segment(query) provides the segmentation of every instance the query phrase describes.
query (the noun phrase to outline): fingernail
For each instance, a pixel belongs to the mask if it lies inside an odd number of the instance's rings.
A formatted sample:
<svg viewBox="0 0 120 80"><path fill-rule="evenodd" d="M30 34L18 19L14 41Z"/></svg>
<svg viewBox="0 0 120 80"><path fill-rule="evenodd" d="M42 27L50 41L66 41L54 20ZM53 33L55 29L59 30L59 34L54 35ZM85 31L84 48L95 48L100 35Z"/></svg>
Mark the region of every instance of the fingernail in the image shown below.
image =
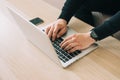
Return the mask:
<svg viewBox="0 0 120 80"><path fill-rule="evenodd" d="M59 45L61 48L61 43Z"/></svg>
<svg viewBox="0 0 120 80"><path fill-rule="evenodd" d="M60 43L60 47L63 48L61 44Z"/></svg>
<svg viewBox="0 0 120 80"><path fill-rule="evenodd" d="M69 53L70 53L70 51L66 51Z"/></svg>

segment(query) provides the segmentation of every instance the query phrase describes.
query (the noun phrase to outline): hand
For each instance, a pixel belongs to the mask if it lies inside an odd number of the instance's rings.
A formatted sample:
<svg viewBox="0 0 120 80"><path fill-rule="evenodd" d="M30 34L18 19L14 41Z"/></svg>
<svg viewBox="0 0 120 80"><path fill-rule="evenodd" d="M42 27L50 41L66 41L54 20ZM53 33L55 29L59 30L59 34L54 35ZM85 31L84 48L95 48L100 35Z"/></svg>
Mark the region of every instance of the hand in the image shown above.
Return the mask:
<svg viewBox="0 0 120 80"><path fill-rule="evenodd" d="M52 42L53 41L57 38L61 37L67 30L67 26L66 28L67 24L67 22L63 19L59 19L53 23L49 25L48 26L46 30L47 31L45 31L49 38L52 38Z"/></svg>
<svg viewBox="0 0 120 80"><path fill-rule="evenodd" d="M64 40L60 45L61 47L62 48L68 52L69 53L71 53L77 50L82 50L87 48L96 41L90 37L90 32L88 33L78 33L70 36L65 39Z"/></svg>

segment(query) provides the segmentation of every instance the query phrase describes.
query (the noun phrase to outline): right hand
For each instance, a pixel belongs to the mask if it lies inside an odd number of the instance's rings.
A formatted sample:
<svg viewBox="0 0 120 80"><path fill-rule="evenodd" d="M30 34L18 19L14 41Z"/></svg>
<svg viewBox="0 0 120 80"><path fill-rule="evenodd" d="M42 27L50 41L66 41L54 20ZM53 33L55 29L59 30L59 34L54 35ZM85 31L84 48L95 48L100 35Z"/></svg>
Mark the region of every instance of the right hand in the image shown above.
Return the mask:
<svg viewBox="0 0 120 80"><path fill-rule="evenodd" d="M47 27L46 31L45 31L49 38L53 39L51 40L53 41L57 38L61 37L65 32L66 34L67 28L67 21L63 19L58 19L58 20L47 26Z"/></svg>

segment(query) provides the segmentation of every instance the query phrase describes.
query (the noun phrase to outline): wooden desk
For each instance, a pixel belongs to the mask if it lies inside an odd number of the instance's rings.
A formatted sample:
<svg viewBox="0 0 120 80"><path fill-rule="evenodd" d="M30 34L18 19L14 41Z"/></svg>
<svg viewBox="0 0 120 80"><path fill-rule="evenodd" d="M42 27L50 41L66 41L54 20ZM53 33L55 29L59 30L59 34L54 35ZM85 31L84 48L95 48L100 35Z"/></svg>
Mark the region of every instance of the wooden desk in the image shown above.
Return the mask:
<svg viewBox="0 0 120 80"><path fill-rule="evenodd" d="M58 66L54 63L45 55L37 48L27 41L24 36L19 29L16 24L14 24L12 20L8 19L7 15L6 15L4 10L0 5L0 80L120 80L120 42L115 39L111 37L108 38L100 42L99 41L100 46L98 49L81 59L76 62L67 68L63 69ZM41 0L6 0L9 2L24 13L24 14L28 16L25 16L28 20L38 16L40 17L46 22L40 26L43 26L55 20L58 16L60 12L61 11L53 7ZM70 23L69 26L79 32L87 32L91 27L77 19L73 18ZM6 2L4 3L8 5Z"/></svg>

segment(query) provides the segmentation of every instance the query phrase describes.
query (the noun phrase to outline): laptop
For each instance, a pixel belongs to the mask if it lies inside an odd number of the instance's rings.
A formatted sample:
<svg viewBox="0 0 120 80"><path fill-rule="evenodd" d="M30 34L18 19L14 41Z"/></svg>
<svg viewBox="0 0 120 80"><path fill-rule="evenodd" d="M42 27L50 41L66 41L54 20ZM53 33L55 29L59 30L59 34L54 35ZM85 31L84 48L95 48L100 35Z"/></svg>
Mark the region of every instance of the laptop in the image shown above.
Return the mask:
<svg viewBox="0 0 120 80"><path fill-rule="evenodd" d="M61 67L65 68L67 67L76 61L89 53L94 50L99 46L95 43L88 48L84 50L80 51L76 51L70 54L65 51L64 50L60 48L59 44L63 41L64 38L72 34L76 33L76 31L72 30L74 29L68 28L68 32L62 37L57 39L53 42L49 39L45 32L43 31L44 27L39 28L37 27L28 20L26 20L21 14L20 15L18 10L16 10L12 9L14 8L7 7L9 12L10 12L10 16L11 14L14 20L18 25L21 31L22 31L26 38L27 39L34 45L38 48L45 54L54 62L60 66Z"/></svg>

